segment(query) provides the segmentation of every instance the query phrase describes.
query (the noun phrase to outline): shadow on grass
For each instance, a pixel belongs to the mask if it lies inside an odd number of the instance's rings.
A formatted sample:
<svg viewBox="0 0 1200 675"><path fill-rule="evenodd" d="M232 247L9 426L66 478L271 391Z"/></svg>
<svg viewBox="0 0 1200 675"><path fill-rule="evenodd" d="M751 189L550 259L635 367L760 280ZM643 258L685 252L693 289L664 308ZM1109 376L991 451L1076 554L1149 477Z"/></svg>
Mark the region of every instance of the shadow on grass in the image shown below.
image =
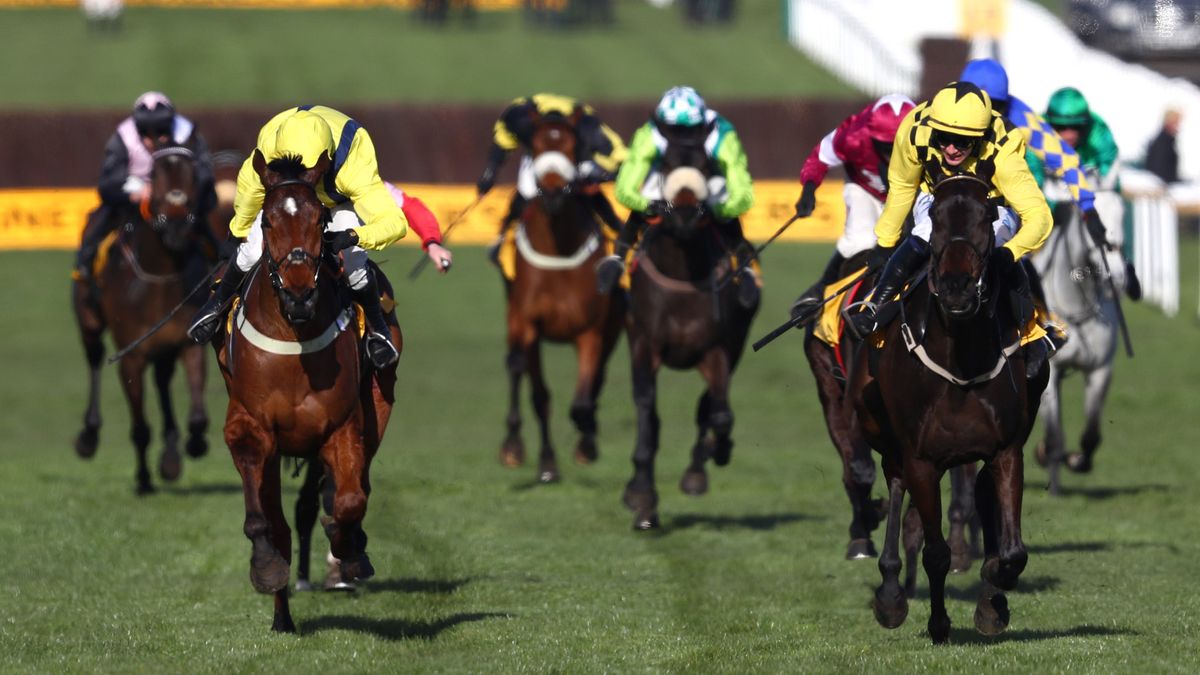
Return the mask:
<svg viewBox="0 0 1200 675"><path fill-rule="evenodd" d="M1062 486L1061 495L1065 497L1080 496L1094 500L1104 500L1116 497L1137 495L1147 492L1161 492L1169 490L1173 487L1165 484L1144 484L1114 487L1096 487Z"/></svg>
<svg viewBox="0 0 1200 675"><path fill-rule="evenodd" d="M180 485L159 483L157 487L163 494L183 496L242 494L242 485L238 483L207 483L182 486Z"/></svg>
<svg viewBox="0 0 1200 675"><path fill-rule="evenodd" d="M378 591L410 593L424 593L451 594L472 581L472 578L452 579L420 579L411 577L380 580L371 580L365 587L373 592Z"/></svg>
<svg viewBox="0 0 1200 675"><path fill-rule="evenodd" d="M325 630L344 630L373 635L387 640L404 640L415 639L432 640L436 638L444 631L460 624L486 620L494 618L514 618L512 614L492 612L475 612L454 614L439 620L429 622L400 619L375 619L358 616L324 616L302 621L299 626L299 634L306 635Z"/></svg>
<svg viewBox="0 0 1200 675"><path fill-rule="evenodd" d="M1113 546L1111 542L1059 542L1061 543L1037 545L1027 545L1027 553L1031 555L1077 552L1099 552L1112 550Z"/></svg>
<svg viewBox="0 0 1200 675"><path fill-rule="evenodd" d="M1036 576L1028 577L1022 576L1019 581L1016 590L1007 592L1009 597L1018 596L1023 593L1052 590L1060 586L1063 582L1058 577L1048 576ZM947 584L945 592L947 598L969 602L976 602L982 588L982 582L977 579L967 587L959 587ZM917 590L913 600L928 601L929 595L927 580L922 573L918 575ZM977 566L972 570L978 575Z"/></svg>
<svg viewBox="0 0 1200 675"><path fill-rule="evenodd" d="M956 627L951 628L950 643L955 644L992 644L1006 642L1026 642L1075 637L1106 637L1122 635L1133 636L1140 635L1136 631L1125 628L1114 628L1099 626L1080 625L1070 629L1054 630L1043 630L1025 629L1006 632L998 636L992 637L985 636L980 634L972 628Z"/></svg>
<svg viewBox="0 0 1200 675"><path fill-rule="evenodd" d="M746 529L758 531L767 531L772 530L779 526L809 520L814 520L818 518L799 513L782 513L778 514L770 514L735 516L700 514L683 514L672 518L666 529L673 531L699 527L717 530L736 529Z"/></svg>

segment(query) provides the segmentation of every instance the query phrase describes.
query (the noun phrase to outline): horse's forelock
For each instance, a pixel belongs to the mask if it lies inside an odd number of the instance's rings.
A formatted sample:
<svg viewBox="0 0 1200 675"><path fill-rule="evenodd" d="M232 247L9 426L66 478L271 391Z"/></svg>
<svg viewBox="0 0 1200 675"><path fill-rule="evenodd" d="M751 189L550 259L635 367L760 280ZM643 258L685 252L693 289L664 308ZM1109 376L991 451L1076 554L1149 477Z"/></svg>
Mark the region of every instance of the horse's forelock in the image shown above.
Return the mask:
<svg viewBox="0 0 1200 675"><path fill-rule="evenodd" d="M303 160L298 154L286 154L271 161L267 165L267 169L279 175L281 179L290 180L301 179L304 173L307 169L304 165Z"/></svg>

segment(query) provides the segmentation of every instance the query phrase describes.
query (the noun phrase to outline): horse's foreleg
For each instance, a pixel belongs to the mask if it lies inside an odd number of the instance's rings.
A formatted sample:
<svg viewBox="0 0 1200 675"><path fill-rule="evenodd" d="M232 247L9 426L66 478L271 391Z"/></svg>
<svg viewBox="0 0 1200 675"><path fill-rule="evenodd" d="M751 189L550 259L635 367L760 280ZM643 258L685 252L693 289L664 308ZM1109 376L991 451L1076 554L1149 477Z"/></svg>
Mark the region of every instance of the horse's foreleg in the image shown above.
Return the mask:
<svg viewBox="0 0 1200 675"><path fill-rule="evenodd" d="M184 449L190 457L197 458L204 456L209 449L206 434L209 423L204 397L206 379L205 348L200 345L189 345L183 349L181 355L186 373L190 405L188 419L188 438Z"/></svg>
<svg viewBox="0 0 1200 675"><path fill-rule="evenodd" d="M79 457L87 459L95 455L98 445L98 433L102 423L99 404L101 366L105 352L102 336L103 325L97 321L87 322L83 316L79 317L81 337L89 370L88 377L88 401L83 418L83 428L77 436L75 442L75 451Z"/></svg>
<svg viewBox="0 0 1200 675"><path fill-rule="evenodd" d="M1065 458L1065 437L1063 429L1061 410L1061 383L1064 372L1051 360L1049 364L1050 373L1048 385L1041 395L1040 413L1045 427L1044 438L1035 453L1039 463L1047 467L1048 475L1048 491L1053 496L1059 495L1061 490L1060 467Z"/></svg>
<svg viewBox="0 0 1200 675"><path fill-rule="evenodd" d="M524 463L525 451L521 435L520 384L522 376L526 370L526 359L525 352L520 342L519 334L510 321L506 370L509 377L509 393L510 402L508 414L506 419L507 433L500 451L500 462L506 466L517 467Z"/></svg>
<svg viewBox="0 0 1200 675"><path fill-rule="evenodd" d="M538 422L540 441L538 480L543 483L557 482L560 477L550 432L550 393L546 384L541 355L541 342L535 338L526 347L526 362L531 385L531 401Z"/></svg>
<svg viewBox="0 0 1200 675"><path fill-rule="evenodd" d="M903 547L905 552L904 572L905 576L904 586L905 596L910 599L915 597L917 582L917 561L924 539L919 512L911 500L905 511L901 534Z"/></svg>
<svg viewBox="0 0 1200 675"><path fill-rule="evenodd" d="M320 455L328 467L335 487L333 502L331 527L327 527L333 555L340 561L342 577L348 581L369 579L375 573L366 551L366 540L361 524L367 509L367 488L369 469L369 461L364 452L360 428L354 424L346 424L333 434L322 449Z"/></svg>
<svg viewBox="0 0 1200 675"><path fill-rule="evenodd" d="M913 459L905 462L905 481L912 495L913 503L919 512L924 532L924 549L922 561L929 585L931 613L928 623L928 631L933 643L943 643L948 639L951 623L945 608L945 580L951 565L951 550L943 536L941 528L941 518L940 471L928 462Z"/></svg>
<svg viewBox="0 0 1200 675"><path fill-rule="evenodd" d="M576 337L575 343L577 354L578 372L576 388L570 411L571 418L580 435L574 454L577 462L581 464L591 464L597 457L596 437L597 429L597 395L603 379L603 363L607 355L604 351L603 336L599 330L588 330Z"/></svg>
<svg viewBox="0 0 1200 675"><path fill-rule="evenodd" d="M269 527L269 533L275 550L281 554L285 565L285 570L290 569L291 555L291 533L282 508L281 495L280 456L276 454L266 464L264 468L261 497ZM288 603L287 577L285 575L283 587L274 592L274 610L272 631L281 632L295 632L296 628L293 622Z"/></svg>
<svg viewBox="0 0 1200 675"><path fill-rule="evenodd" d="M881 584L876 590L872 606L875 617L881 626L891 629L896 628L903 624L907 616L908 608L907 599L899 581L901 566L900 551L901 511L905 490L899 468L885 458L884 467L889 487L889 509L882 550L878 564L881 575Z"/></svg>
<svg viewBox="0 0 1200 675"><path fill-rule="evenodd" d="M164 446L159 462L159 474L165 481L176 481L182 471L182 462L178 449L179 433L173 409L170 385L175 369L176 354L169 354L160 357L153 362L155 384L163 421L163 438Z"/></svg>
<svg viewBox="0 0 1200 675"><path fill-rule="evenodd" d="M681 479L680 488L682 492L689 495L698 496L707 492L708 486L707 474L705 468L705 463L712 453L714 443L709 436L712 399L709 389L705 389L698 400L695 418L695 423L697 427L697 437L691 453L691 461Z"/></svg>
<svg viewBox="0 0 1200 675"><path fill-rule="evenodd" d="M970 569L973 558L971 548L967 540L967 533L974 515L974 463L950 468L951 492L951 500L949 509L950 531L949 542L951 549L951 573L961 573Z"/></svg>
<svg viewBox="0 0 1200 675"><path fill-rule="evenodd" d="M1087 373L1085 379L1085 395L1084 399L1085 425L1080 444L1081 454L1069 458L1069 465L1072 470L1083 473L1090 472L1093 464L1093 457L1101 441L1100 419L1112 376L1112 362Z"/></svg>
<svg viewBox="0 0 1200 675"><path fill-rule="evenodd" d="M656 373L658 365L650 352L649 340L631 339L631 352L633 397L637 412L637 438L633 457L634 473L624 490L623 500L627 507L635 512L634 529L647 530L659 527L657 508L658 497L654 480L654 460L658 448L660 421L656 409Z"/></svg>
<svg viewBox="0 0 1200 675"><path fill-rule="evenodd" d="M312 533L319 514L321 495L321 479L324 474L324 463L315 457L307 462L304 481L299 491L295 506L295 519L298 542L298 557L296 583L296 590L312 590L310 579L310 565Z"/></svg>
<svg viewBox="0 0 1200 675"><path fill-rule="evenodd" d="M243 410L235 409L232 405L224 429L225 440L230 450L233 461L242 479L245 508L244 532L252 545L252 555L250 563L250 579L255 590L261 593L275 593L286 588L290 574L288 559L276 546L278 534L272 532L272 514L268 510L282 511L280 505L270 504L269 495L274 494L278 503L278 486L267 486L271 475L278 484L278 460L273 437Z"/></svg>
<svg viewBox="0 0 1200 675"><path fill-rule="evenodd" d="M731 437L734 419L729 400L729 391L732 371L728 352L723 348L719 347L709 350L697 367L708 386L711 397L711 401L708 425L712 430L715 440L712 455L714 463L718 466L725 466L730 462L733 442Z"/></svg>
<svg viewBox="0 0 1200 675"><path fill-rule="evenodd" d="M985 560L981 570L982 586L975 613L976 629L987 635L997 635L1008 627L1010 616L1006 598L1002 591L1014 589L1028 558L1020 533L1020 514L1023 485L1023 460L1021 447L1004 449L980 471L976 486L976 504L983 524L985 545Z"/></svg>
<svg viewBox="0 0 1200 675"><path fill-rule="evenodd" d="M137 461L136 479L137 483L137 494L146 495L154 492L146 456L151 436L151 430L145 419L144 406L144 390L143 373L146 363L144 357L136 354L129 354L120 363L120 375L130 411L131 425L131 439L134 445Z"/></svg>

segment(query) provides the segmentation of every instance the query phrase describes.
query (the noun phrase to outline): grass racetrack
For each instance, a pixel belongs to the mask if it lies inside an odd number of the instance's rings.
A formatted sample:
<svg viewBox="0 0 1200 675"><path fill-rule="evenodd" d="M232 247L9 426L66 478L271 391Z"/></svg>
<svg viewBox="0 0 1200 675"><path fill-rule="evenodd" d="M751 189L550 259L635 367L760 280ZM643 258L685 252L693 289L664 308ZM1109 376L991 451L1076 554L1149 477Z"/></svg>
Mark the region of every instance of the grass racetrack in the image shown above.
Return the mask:
<svg viewBox="0 0 1200 675"><path fill-rule="evenodd" d="M210 362L209 402L214 421L209 457L186 463L182 479L148 498L135 498L127 413L112 367L105 369L102 447L90 463L76 459L70 447L85 405L84 361L66 301L70 252L0 254L3 373L0 388L0 671L11 672L519 672L681 671L696 672L1195 672L1200 634L1200 603L1193 588L1200 550L1194 482L1200 471L1200 427L1195 423L1200 340L1195 320L1196 242L1184 248L1182 314L1171 321L1151 307L1126 304L1138 356L1118 362L1095 474L1065 477L1066 496L1052 500L1043 491L1044 475L1027 450L1024 534L1031 560L1011 601L1010 631L994 640L977 635L971 622L980 568L948 579L948 609L954 624L950 646L934 648L924 634L928 612L924 572L906 624L892 632L878 627L867 604L880 578L875 562L843 562L849 512L836 456L826 435L797 333L746 359L734 380L735 450L730 467L710 468L711 490L704 498L686 498L676 487L690 448L699 375L668 373L659 382L663 434L658 477L664 528L657 534L634 533L619 494L630 474L634 419L625 342L611 361L609 384L601 399L601 459L588 468L569 461L575 437L566 415L575 368L569 348L550 348L547 361L554 401L553 433L565 479L555 486L535 485L533 464L507 471L496 462L506 405L501 290L480 249L462 247L450 276L403 280L416 251L396 249L378 257L396 282L406 342L392 426L375 463L367 529L377 576L356 594L294 594L295 637L270 634L271 602L248 584L249 543L243 535L240 481L220 437L226 396ZM777 245L767 252L765 303L751 336L757 338L785 317L790 301L822 268L829 246ZM1077 378L1066 399L1068 434L1074 443L1081 418ZM536 453L535 429L526 407L525 442ZM287 513L299 481L286 478Z"/></svg>

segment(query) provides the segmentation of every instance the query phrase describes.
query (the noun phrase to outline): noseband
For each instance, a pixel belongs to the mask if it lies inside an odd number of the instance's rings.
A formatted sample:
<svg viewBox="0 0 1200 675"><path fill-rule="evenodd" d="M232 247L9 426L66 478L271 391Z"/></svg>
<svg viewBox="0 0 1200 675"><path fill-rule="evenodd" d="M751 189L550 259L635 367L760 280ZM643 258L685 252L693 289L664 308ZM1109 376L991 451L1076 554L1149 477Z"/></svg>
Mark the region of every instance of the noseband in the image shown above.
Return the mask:
<svg viewBox="0 0 1200 675"><path fill-rule="evenodd" d="M180 157L190 162L195 166L195 157L193 151L183 146L170 146L156 150L151 154L152 162L167 157ZM152 217L148 219L153 230L161 234L165 232L171 221L166 214L161 212L152 214ZM196 222L197 218L194 203L189 208L187 214L181 222L189 228ZM163 199L171 200L171 191ZM193 174L193 184L195 181L195 174Z"/></svg>
<svg viewBox="0 0 1200 675"><path fill-rule="evenodd" d="M989 230L987 250L981 251L972 244L969 237L964 235L953 236L948 240L947 245L933 255L932 263L929 276L929 284L931 295L938 297L937 282L940 278L939 269L942 256L951 245L958 243L965 243L968 247L984 265L984 269L976 280L975 287L976 300L981 303L985 289L986 266L994 240L994 230ZM954 182L967 182L977 184L985 188L985 196L991 189L991 185L982 179L970 174L958 174L941 180L934 187L935 200L938 193L946 184Z"/></svg>
<svg viewBox="0 0 1200 675"><path fill-rule="evenodd" d="M294 265L304 264L311 260L314 271L313 278L315 286L319 279L321 268L321 258L324 252L324 241L322 237L321 249L315 255L300 247L293 248L288 254L276 259L270 250L266 235L263 239L263 255L267 264L270 283L277 293L284 291L283 282L280 274L282 270ZM267 188L266 196L277 189L288 186L299 185L306 187L316 196L316 189L312 184L300 179L286 179ZM267 228L271 227L264 209L260 227Z"/></svg>

